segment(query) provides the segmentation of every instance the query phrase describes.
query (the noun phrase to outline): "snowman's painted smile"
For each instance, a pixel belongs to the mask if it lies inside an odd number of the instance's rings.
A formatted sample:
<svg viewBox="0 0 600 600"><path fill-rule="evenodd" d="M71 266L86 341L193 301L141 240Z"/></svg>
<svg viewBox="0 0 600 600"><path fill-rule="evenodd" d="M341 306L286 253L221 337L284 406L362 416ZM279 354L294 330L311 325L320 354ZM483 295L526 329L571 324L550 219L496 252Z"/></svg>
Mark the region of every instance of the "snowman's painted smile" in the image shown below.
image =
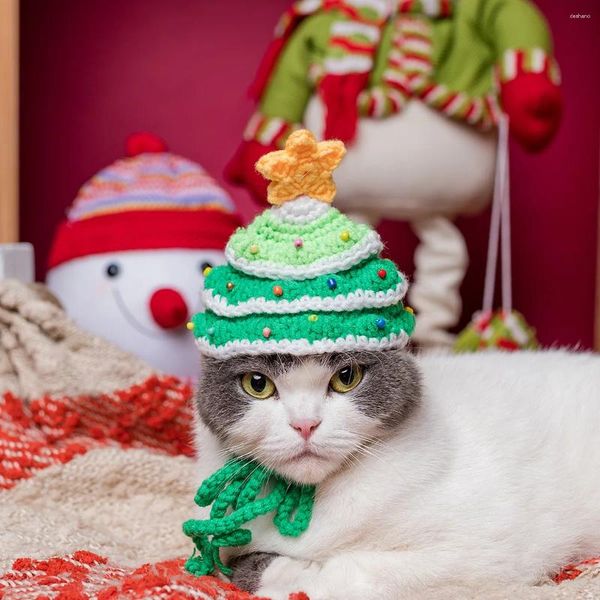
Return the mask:
<svg viewBox="0 0 600 600"><path fill-rule="evenodd" d="M163 333L159 331L155 331L148 328L138 322L129 310L118 289L116 286L112 287L112 292L117 306L128 323L135 329L142 334L150 337L156 339L163 337Z"/></svg>

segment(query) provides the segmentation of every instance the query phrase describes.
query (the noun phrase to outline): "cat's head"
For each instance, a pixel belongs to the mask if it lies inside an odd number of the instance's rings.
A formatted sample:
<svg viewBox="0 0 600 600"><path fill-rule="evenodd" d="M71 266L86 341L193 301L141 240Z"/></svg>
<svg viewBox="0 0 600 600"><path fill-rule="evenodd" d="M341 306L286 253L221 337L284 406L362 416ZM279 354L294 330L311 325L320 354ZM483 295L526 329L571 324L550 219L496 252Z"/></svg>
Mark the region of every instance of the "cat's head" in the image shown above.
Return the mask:
<svg viewBox="0 0 600 600"><path fill-rule="evenodd" d="M221 440L224 446L231 454L254 459L289 479L302 483L318 483L369 451L369 446L396 428L409 416L420 400L421 391L419 371L411 356L401 350L371 351L300 356L269 354L257 356L243 356L222 360L204 357L198 397L198 410L203 421Z"/></svg>

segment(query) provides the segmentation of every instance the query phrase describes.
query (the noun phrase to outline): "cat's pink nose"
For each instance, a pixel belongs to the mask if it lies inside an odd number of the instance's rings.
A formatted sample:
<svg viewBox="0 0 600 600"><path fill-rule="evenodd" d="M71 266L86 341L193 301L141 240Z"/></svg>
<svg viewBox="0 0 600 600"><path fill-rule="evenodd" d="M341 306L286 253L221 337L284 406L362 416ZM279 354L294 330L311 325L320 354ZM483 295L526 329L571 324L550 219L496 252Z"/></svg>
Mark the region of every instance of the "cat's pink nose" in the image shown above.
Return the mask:
<svg viewBox="0 0 600 600"><path fill-rule="evenodd" d="M321 423L321 420L315 419L298 419L291 422L290 426L298 432L304 440L308 440Z"/></svg>

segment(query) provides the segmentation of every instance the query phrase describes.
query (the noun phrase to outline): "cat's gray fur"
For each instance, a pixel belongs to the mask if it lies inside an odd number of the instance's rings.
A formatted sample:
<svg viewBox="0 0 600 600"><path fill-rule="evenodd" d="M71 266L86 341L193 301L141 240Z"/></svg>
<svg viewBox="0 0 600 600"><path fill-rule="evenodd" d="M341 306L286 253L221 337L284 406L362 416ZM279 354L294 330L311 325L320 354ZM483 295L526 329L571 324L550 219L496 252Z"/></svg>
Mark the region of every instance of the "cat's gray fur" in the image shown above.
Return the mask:
<svg viewBox="0 0 600 600"><path fill-rule="evenodd" d="M231 582L241 589L252 593L256 592L259 586L262 573L278 555L274 553L255 552L236 557L230 561L229 567L233 569L233 574L231 577Z"/></svg>

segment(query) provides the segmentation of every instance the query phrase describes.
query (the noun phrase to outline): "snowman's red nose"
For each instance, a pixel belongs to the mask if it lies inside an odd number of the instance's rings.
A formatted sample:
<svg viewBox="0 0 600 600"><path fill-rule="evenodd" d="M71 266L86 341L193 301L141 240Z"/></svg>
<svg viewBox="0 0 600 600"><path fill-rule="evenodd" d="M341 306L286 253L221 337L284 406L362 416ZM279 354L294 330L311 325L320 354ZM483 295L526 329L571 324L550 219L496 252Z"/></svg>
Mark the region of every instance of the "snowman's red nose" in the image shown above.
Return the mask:
<svg viewBox="0 0 600 600"><path fill-rule="evenodd" d="M150 298L149 304L153 319L162 329L172 329L180 326L188 320L189 312L186 302L179 292L171 288L162 288L155 291Z"/></svg>

